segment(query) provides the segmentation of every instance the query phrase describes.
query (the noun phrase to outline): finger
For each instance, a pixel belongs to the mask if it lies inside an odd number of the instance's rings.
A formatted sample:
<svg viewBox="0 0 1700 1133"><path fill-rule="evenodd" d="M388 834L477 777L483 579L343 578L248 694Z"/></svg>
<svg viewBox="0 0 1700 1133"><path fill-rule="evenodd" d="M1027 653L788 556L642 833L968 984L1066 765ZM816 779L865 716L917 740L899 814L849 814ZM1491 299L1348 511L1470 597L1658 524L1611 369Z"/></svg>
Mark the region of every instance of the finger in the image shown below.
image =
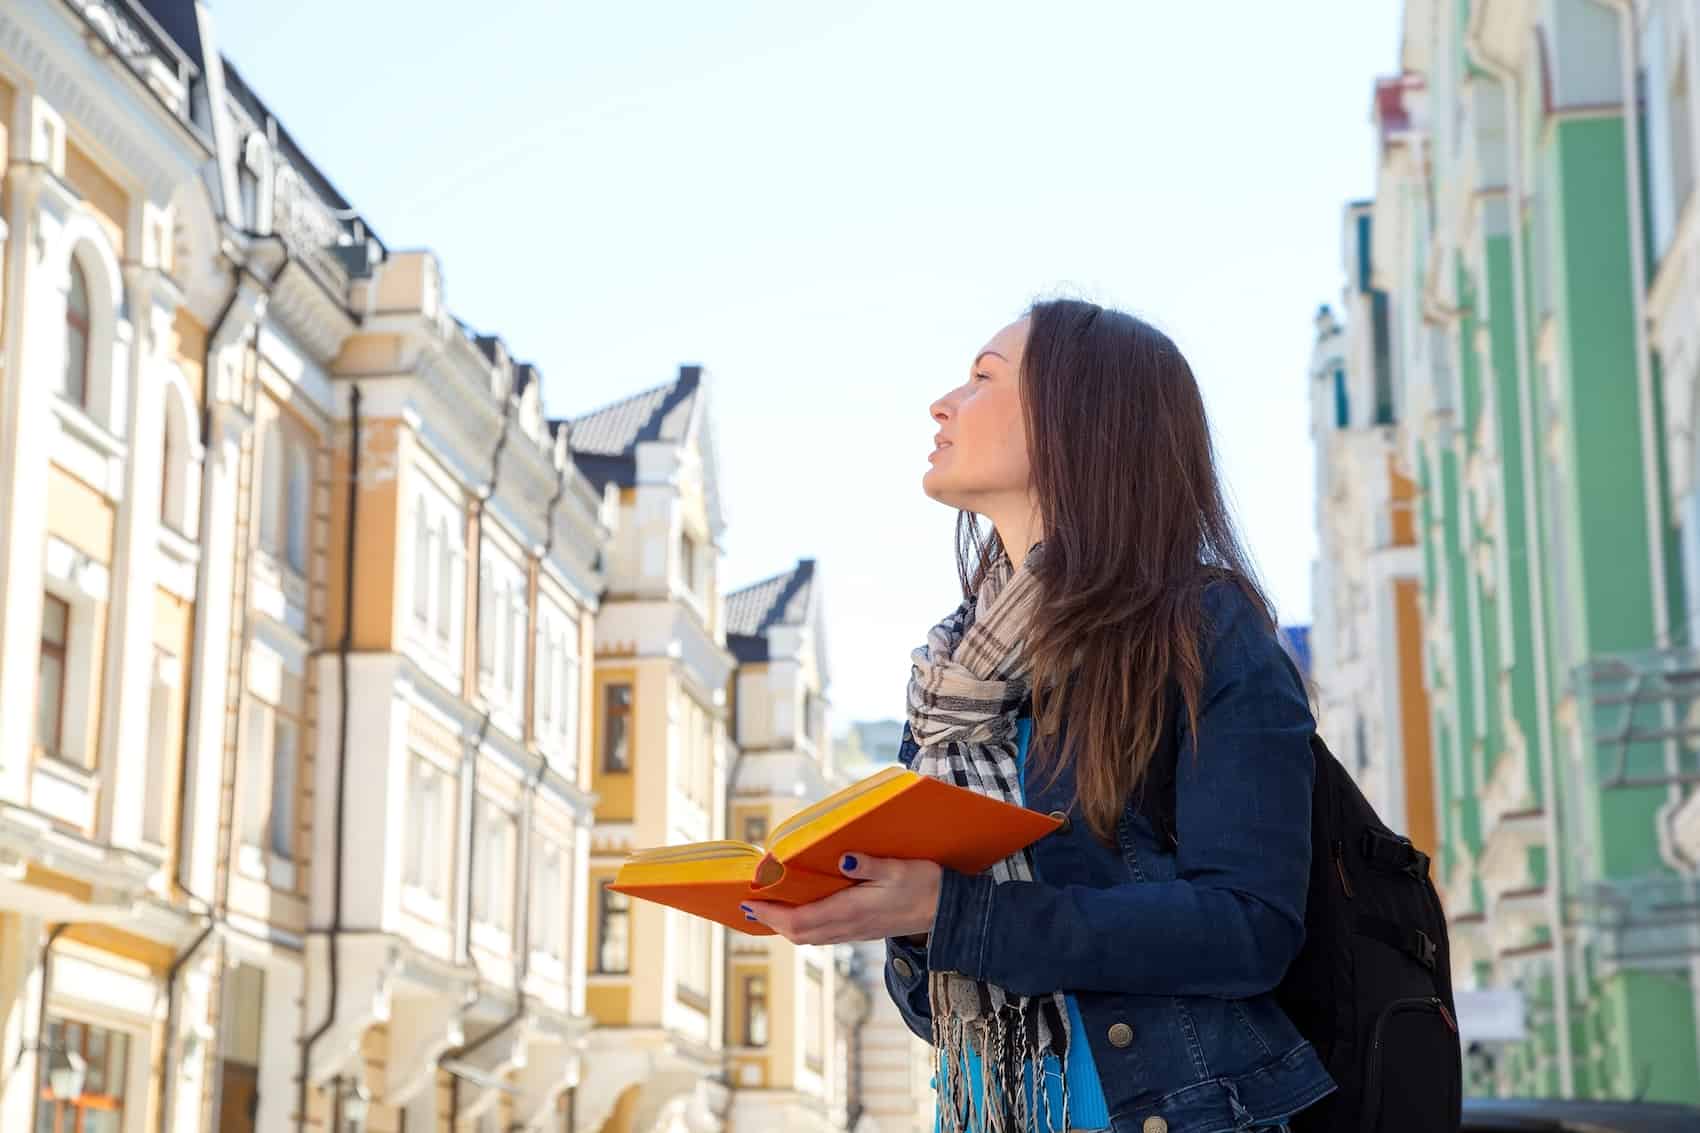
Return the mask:
<svg viewBox="0 0 1700 1133"><path fill-rule="evenodd" d="M880 858L852 852L841 856L839 866L843 875L859 881L890 882L898 880L910 863L902 859Z"/></svg>

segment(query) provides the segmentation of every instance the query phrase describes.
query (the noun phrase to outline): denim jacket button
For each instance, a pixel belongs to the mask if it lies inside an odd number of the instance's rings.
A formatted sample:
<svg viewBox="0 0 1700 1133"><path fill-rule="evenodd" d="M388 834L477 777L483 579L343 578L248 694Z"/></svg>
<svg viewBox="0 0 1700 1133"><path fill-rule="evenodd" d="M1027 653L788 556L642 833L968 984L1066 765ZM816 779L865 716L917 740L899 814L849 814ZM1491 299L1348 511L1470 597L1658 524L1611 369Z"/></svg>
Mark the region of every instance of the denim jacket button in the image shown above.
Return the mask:
<svg viewBox="0 0 1700 1133"><path fill-rule="evenodd" d="M914 976L914 970L912 964L903 957L899 956L893 958L892 963L893 970L901 980L907 982Z"/></svg>
<svg viewBox="0 0 1700 1133"><path fill-rule="evenodd" d="M1142 1133L1168 1133L1168 1124L1166 1119L1160 1116L1152 1116L1145 1119L1142 1125Z"/></svg>
<svg viewBox="0 0 1700 1133"><path fill-rule="evenodd" d="M1070 817L1064 812L1060 810L1052 810L1047 816L1062 823L1053 833L1058 834L1066 834L1070 831L1072 824Z"/></svg>
<svg viewBox="0 0 1700 1133"><path fill-rule="evenodd" d="M1133 1041L1133 1030L1131 1026L1125 1023L1118 1022L1109 1027L1107 1034L1108 1040L1114 1048L1127 1048ZM1149 1121L1147 1125L1149 1133Z"/></svg>

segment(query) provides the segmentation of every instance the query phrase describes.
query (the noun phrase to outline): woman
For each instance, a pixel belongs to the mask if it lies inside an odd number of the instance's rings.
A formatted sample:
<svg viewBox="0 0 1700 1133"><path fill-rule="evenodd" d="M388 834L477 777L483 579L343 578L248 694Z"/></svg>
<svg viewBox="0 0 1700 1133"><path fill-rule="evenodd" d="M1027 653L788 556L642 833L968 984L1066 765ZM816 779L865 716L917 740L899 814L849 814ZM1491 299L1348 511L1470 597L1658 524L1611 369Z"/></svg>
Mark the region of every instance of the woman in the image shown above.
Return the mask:
<svg viewBox="0 0 1700 1133"><path fill-rule="evenodd" d="M799 944L887 939L886 985L910 1026L938 1050L939 1127L948 1133L1083 1129L1169 1133L1274 1129L1334 1088L1323 1066L1271 995L1303 939L1313 768L1309 701L1278 643L1268 603L1255 584L1223 501L1201 396L1186 361L1167 337L1130 315L1079 301L1040 302L986 344L963 383L930 406L939 428L923 490L958 510L958 560L965 600L913 653L903 760L917 771L1067 818L1062 829L975 877L929 863L846 855L842 871L862 883L805 907L752 901L744 911ZM1175 828L1159 833L1141 812L1146 768L1174 767ZM987 516L996 531L983 543L974 515Z"/></svg>

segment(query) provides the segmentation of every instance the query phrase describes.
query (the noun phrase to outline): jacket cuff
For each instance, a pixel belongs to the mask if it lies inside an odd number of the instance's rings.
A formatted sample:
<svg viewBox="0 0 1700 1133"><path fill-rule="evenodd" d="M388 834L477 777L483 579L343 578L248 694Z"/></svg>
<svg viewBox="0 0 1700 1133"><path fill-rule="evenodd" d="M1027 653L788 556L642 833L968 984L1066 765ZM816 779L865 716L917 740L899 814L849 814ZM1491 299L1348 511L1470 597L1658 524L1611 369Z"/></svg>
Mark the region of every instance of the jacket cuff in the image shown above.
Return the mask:
<svg viewBox="0 0 1700 1133"><path fill-rule="evenodd" d="M995 882L991 876L984 874L969 876L945 867L942 871L939 898L928 946L927 962L933 970L955 972L976 980L982 980L985 964L985 950Z"/></svg>
<svg viewBox="0 0 1700 1133"><path fill-rule="evenodd" d="M919 944L897 938L887 938L887 966L898 987L905 992L912 992L921 986L927 978L928 964L925 943Z"/></svg>

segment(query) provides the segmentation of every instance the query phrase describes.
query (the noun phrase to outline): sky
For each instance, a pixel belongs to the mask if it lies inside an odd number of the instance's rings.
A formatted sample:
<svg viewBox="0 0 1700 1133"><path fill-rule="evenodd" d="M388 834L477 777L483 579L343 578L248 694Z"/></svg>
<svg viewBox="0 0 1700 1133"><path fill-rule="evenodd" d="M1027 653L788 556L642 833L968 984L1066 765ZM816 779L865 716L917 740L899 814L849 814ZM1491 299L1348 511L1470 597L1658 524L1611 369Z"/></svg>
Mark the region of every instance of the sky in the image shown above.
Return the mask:
<svg viewBox="0 0 1700 1133"><path fill-rule="evenodd" d="M1127 309L1168 332L1187 355L1204 393L1229 494L1254 559L1285 624L1307 623L1316 540L1307 376L1317 306L1339 301L1343 204L1373 194L1376 152L1369 112L1373 78L1397 69L1397 0L1170 0L1059 0L1037 3L568 2L539 0L294 0L288 5L211 0L217 45L391 250L428 247L442 260L447 301L459 317L541 368L550 416L575 416L671 378L683 362L707 367L727 521L721 579L728 592L815 557L825 597L833 722L901 716L911 648L960 600L952 547L956 514L922 494L935 398L960 383L980 346L1035 298L1065 294Z"/></svg>

